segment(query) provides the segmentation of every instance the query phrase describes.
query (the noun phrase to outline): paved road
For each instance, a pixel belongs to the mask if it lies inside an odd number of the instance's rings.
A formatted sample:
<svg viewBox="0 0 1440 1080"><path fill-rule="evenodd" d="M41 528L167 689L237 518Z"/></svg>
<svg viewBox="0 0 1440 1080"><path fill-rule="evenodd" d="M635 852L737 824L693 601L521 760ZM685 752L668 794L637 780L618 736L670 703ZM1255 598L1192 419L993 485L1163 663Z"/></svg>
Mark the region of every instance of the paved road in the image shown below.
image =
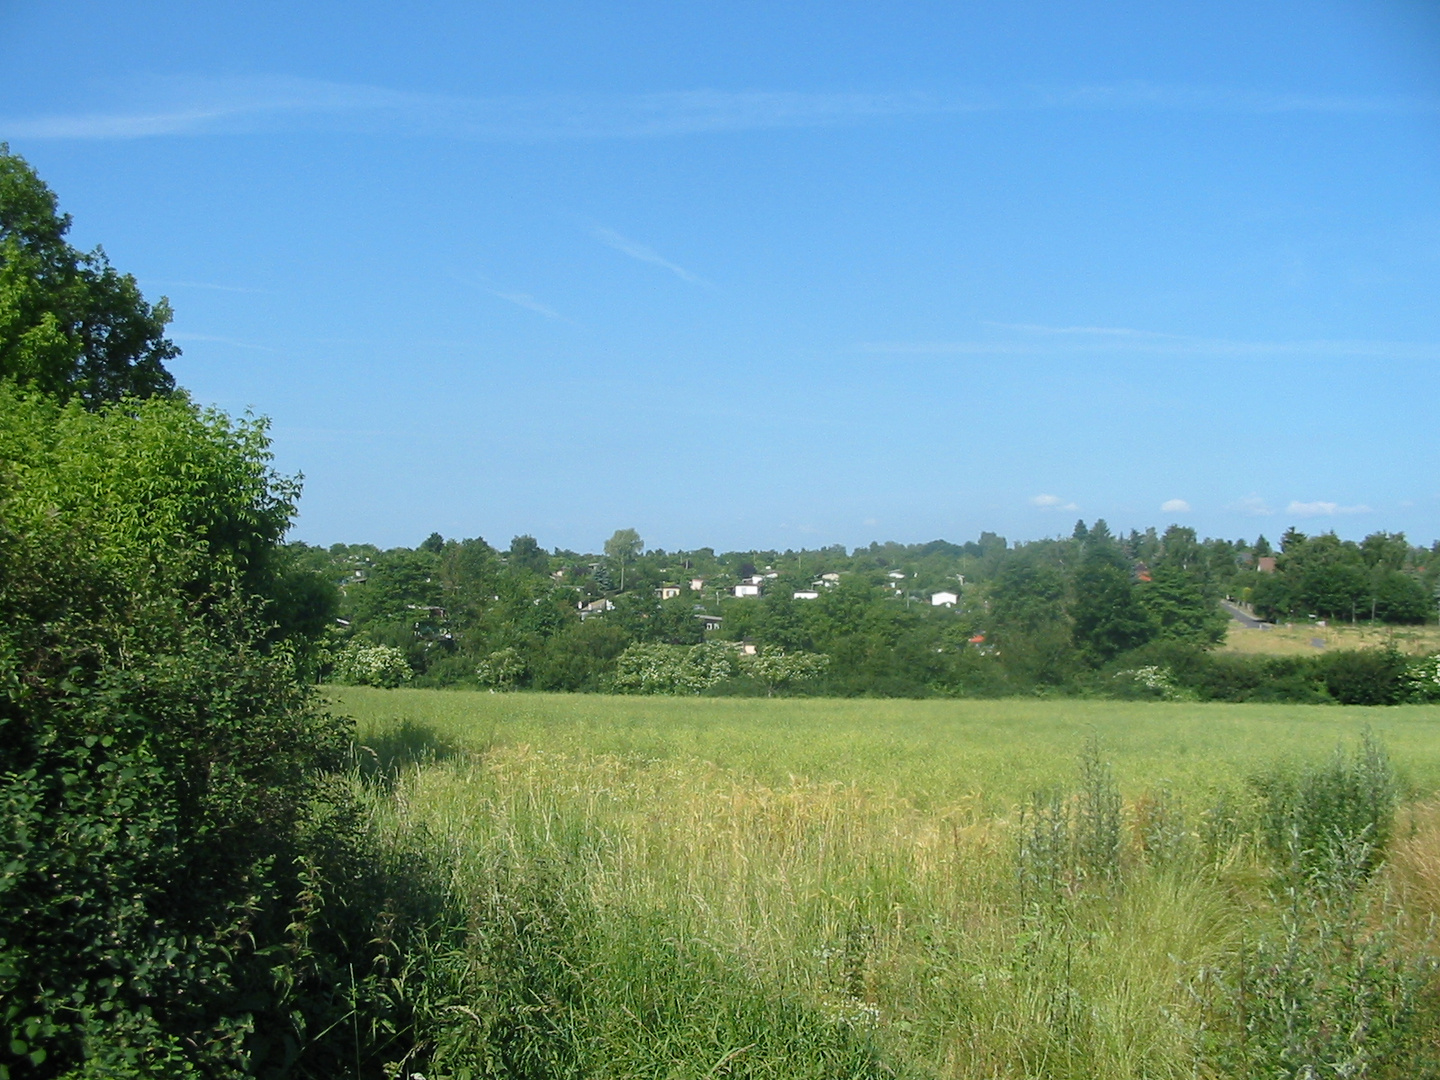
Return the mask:
<svg viewBox="0 0 1440 1080"><path fill-rule="evenodd" d="M1222 606L1231 616L1245 627L1253 629L1272 625L1264 622L1247 613L1241 608L1227 600L1221 600Z"/></svg>

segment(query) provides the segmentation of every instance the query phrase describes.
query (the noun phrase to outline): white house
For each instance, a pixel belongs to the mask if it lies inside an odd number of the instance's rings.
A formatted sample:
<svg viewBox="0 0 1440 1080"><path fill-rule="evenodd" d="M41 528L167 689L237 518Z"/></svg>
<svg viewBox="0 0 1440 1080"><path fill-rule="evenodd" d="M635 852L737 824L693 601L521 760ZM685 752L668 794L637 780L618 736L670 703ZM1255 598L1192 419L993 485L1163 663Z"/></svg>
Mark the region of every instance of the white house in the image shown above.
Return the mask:
<svg viewBox="0 0 1440 1080"><path fill-rule="evenodd" d="M591 616L602 615L608 611L614 610L614 604L608 598L601 598L587 604L582 602L578 604L580 617L582 621Z"/></svg>
<svg viewBox="0 0 1440 1080"><path fill-rule="evenodd" d="M702 591L705 585L705 579L702 577L695 577L691 579L690 578L689 587L691 591Z"/></svg>
<svg viewBox="0 0 1440 1080"><path fill-rule="evenodd" d="M900 580L904 579L906 575L902 572L898 571L891 571L886 575L893 580Z"/></svg>
<svg viewBox="0 0 1440 1080"><path fill-rule="evenodd" d="M840 574L835 572L828 572L820 575L820 581L824 582L826 586L830 586L837 585L840 580Z"/></svg>
<svg viewBox="0 0 1440 1080"><path fill-rule="evenodd" d="M818 599L819 595L818 591L811 589L809 590L797 590L793 592L793 599L798 600L811 600Z"/></svg>
<svg viewBox="0 0 1440 1080"><path fill-rule="evenodd" d="M657 591L657 597L663 601L678 597L681 592L680 587L672 585L662 585Z"/></svg>
<svg viewBox="0 0 1440 1080"><path fill-rule="evenodd" d="M733 593L734 597L758 597L761 593L761 585L758 581L746 580L734 586Z"/></svg>
<svg viewBox="0 0 1440 1080"><path fill-rule="evenodd" d="M941 591L932 594L931 599L932 606L943 606L952 607L958 603L959 596L953 592L947 591Z"/></svg>

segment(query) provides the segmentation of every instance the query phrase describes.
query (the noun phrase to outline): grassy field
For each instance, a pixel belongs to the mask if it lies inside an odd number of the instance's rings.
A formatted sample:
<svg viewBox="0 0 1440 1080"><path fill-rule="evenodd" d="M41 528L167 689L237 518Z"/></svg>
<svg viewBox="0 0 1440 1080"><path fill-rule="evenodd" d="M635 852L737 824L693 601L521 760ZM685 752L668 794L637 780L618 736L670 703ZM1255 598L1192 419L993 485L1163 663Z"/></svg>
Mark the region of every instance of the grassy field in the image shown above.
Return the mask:
<svg viewBox="0 0 1440 1080"><path fill-rule="evenodd" d="M1283 655L1313 655L1325 650L1378 648L1393 643L1400 651L1414 655L1432 655L1440 651L1440 626L1389 627L1330 622L1325 626L1304 622L1285 624L1269 629L1247 628L1232 620L1220 651L1250 654Z"/></svg>
<svg viewBox="0 0 1440 1080"><path fill-rule="evenodd" d="M1092 733L1099 737L1127 798L1164 782L1191 798L1241 783L1263 763L1281 759L1318 761L1369 726L1389 748L1408 790L1418 794L1440 791L1440 706L1378 708L1013 699L978 701L678 698L548 694L517 694L327 687L336 709L355 717L362 742L409 723L441 742L477 749L527 746L537 751L583 757L607 755L640 762L703 762L740 780L778 789L797 782L853 785L888 798L902 798L921 808L969 806L984 814L1003 812L1038 789L1067 783L1083 741Z"/></svg>
<svg viewBox="0 0 1440 1080"><path fill-rule="evenodd" d="M1053 701L937 702L621 698L332 689L334 705L357 718L366 760L386 765L390 795L378 817L392 834L423 838L444 868L464 926L437 952L424 1003L439 1032L430 1045L426 1076L1126 1078L1295 1075L1309 1061L1335 1075L1433 1077L1436 1019L1426 923L1440 912L1440 708L1367 709ZM1264 802L1247 780L1288 759L1294 779L1356 741L1367 724L1388 747L1411 793L1383 870L1369 879L1351 854L1292 873L1264 846ZM1333 784L1321 800L1355 798Z"/></svg>

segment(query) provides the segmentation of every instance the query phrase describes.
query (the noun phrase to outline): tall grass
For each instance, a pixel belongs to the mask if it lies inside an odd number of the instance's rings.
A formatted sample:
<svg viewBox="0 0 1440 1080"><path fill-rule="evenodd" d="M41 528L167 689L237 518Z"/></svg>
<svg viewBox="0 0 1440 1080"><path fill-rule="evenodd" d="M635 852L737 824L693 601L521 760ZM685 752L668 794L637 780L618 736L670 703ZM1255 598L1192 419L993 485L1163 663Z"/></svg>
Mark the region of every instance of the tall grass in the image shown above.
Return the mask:
<svg viewBox="0 0 1440 1080"><path fill-rule="evenodd" d="M1049 746L1044 791L1001 806L966 784L934 784L914 799L888 782L885 761L851 763L853 779L804 777L784 766L817 750L794 746L764 767L737 767L681 752L661 734L617 731L549 731L545 748L493 730L464 747L464 724L427 725L391 726L373 767L391 786L376 808L391 833L424 836L450 872L448 888L462 921L437 937L416 1007L429 1032L413 1063L429 1076L798 1076L1091 1077L1297 1076L1335 1047L1336 1018L1368 1024L1345 1075L1426 1075L1419 1034L1434 1020L1427 920L1440 906L1440 809L1412 806L1396 825L1392 859L1372 875L1373 849L1339 845L1359 867L1341 891L1296 878L1267 843L1266 821L1282 813L1280 798L1236 775L1123 786L1137 764L1118 762L1107 732ZM1301 805L1317 783L1344 793L1356 759L1373 795L1378 764L1362 755L1289 771L1283 806ZM1308 1036L1285 1039L1295 1015L1261 1006L1271 998L1304 1004ZM552 720L519 719L514 726L544 735ZM870 753L897 733L881 730L859 748ZM893 756L899 774L932 767ZM764 739L736 723L737 739ZM1361 827L1361 847L1379 839Z"/></svg>

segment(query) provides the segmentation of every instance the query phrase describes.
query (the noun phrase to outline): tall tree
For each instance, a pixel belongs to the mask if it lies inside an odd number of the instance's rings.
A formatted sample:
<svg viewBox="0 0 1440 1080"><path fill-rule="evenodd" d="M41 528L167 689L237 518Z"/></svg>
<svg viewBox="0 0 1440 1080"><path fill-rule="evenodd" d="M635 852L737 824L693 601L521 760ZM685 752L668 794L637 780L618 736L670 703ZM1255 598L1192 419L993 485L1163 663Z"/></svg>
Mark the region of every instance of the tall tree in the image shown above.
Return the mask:
<svg viewBox="0 0 1440 1080"><path fill-rule="evenodd" d="M144 299L133 276L115 271L101 248L81 253L65 240L72 219L59 213L56 197L25 161L0 142L0 377L59 398L78 397L91 409L126 396L146 397L172 391L175 383L163 363L179 355L179 349L163 335L172 313L164 297L153 306Z"/></svg>
<svg viewBox="0 0 1440 1080"><path fill-rule="evenodd" d="M78 396L89 409L128 395L146 397L174 390L174 382L163 363L181 353L163 333L170 322L170 304L164 299L148 305L133 277L114 270L102 250L79 252L65 241L72 218L59 212L55 196L25 160L0 142L0 377L57 397Z"/></svg>
<svg viewBox="0 0 1440 1080"><path fill-rule="evenodd" d="M618 529L604 545L605 555L618 566L620 573L620 591L624 591L625 570L628 564L633 562L643 548L643 541L634 528Z"/></svg>
<svg viewBox="0 0 1440 1080"><path fill-rule="evenodd" d="M1102 521L1097 521L1082 564L1074 578L1073 635L1075 645L1094 661L1105 662L1122 652L1138 647L1154 637L1156 630L1154 619L1140 602L1132 585L1130 568Z"/></svg>
<svg viewBox="0 0 1440 1080"><path fill-rule="evenodd" d="M509 564L512 569L518 571L522 570L538 574L547 574L550 569L549 555L538 544L534 537L527 534L513 537L509 551Z"/></svg>

